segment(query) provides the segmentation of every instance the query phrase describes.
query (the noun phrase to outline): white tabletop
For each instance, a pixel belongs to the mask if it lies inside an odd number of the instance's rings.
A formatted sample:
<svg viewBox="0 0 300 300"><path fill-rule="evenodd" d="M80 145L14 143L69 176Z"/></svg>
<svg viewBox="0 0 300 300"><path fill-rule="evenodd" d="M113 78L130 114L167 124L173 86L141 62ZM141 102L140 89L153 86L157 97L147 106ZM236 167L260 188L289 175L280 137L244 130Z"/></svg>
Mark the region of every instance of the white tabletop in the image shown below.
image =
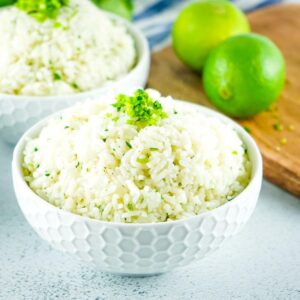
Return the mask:
<svg viewBox="0 0 300 300"><path fill-rule="evenodd" d="M261 299L265 300L284 299L300 299L300 200L269 183L264 182L260 198L256 209L250 221L241 233L227 242L223 247L204 259L184 268L159 276L140 278L132 278L106 274L86 264L50 248L46 242L40 239L30 227L22 215L16 201L12 187L10 166L12 151L12 147L0 142L0 299L14 300L25 299L33 300L38 299L80 300L89 299L99 300L108 299L122 300L143 299L206 299Z"/></svg>

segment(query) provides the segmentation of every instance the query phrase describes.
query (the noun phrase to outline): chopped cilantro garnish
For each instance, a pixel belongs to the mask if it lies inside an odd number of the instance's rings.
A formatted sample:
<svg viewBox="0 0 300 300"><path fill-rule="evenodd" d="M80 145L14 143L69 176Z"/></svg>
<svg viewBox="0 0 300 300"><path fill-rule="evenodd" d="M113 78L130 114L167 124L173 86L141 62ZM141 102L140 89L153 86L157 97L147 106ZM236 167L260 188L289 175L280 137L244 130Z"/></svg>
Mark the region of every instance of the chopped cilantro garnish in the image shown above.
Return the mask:
<svg viewBox="0 0 300 300"><path fill-rule="evenodd" d="M173 113L174 111L174 114L178 114L178 112L174 109Z"/></svg>
<svg viewBox="0 0 300 300"><path fill-rule="evenodd" d="M105 142L106 142L107 139L106 138L102 138L102 141Z"/></svg>
<svg viewBox="0 0 300 300"><path fill-rule="evenodd" d="M273 128L277 131L282 131L283 127L280 123L275 123L274 125L273 123Z"/></svg>
<svg viewBox="0 0 300 300"><path fill-rule="evenodd" d="M37 152L38 150L38 148L36 146L34 149L34 152Z"/></svg>
<svg viewBox="0 0 300 300"><path fill-rule="evenodd" d="M152 147L151 146L150 151L158 151L160 149Z"/></svg>
<svg viewBox="0 0 300 300"><path fill-rule="evenodd" d="M239 153L235 150L233 151L232 152L233 155L237 155Z"/></svg>
<svg viewBox="0 0 300 300"><path fill-rule="evenodd" d="M143 157L145 158L137 158L136 160L138 163L145 164L148 162L149 162L149 158L147 157Z"/></svg>
<svg viewBox="0 0 300 300"><path fill-rule="evenodd" d="M54 24L54 28L61 28L62 26L62 24L58 22L55 22Z"/></svg>
<svg viewBox="0 0 300 300"><path fill-rule="evenodd" d="M128 203L127 206L128 210L132 211L133 209L134 211L134 205L132 203Z"/></svg>
<svg viewBox="0 0 300 300"><path fill-rule="evenodd" d="M53 79L56 80L61 80L62 78L60 74L56 72L54 72L53 75Z"/></svg>
<svg viewBox="0 0 300 300"><path fill-rule="evenodd" d="M56 19L59 13L59 10L63 7L69 4L69 0L18 0L16 4L17 8L24 11L29 15L33 17L37 20L41 22L45 21L47 19Z"/></svg>
<svg viewBox="0 0 300 300"><path fill-rule="evenodd" d="M131 150L132 146L128 141L127 142L126 140L126 144Z"/></svg>
<svg viewBox="0 0 300 300"><path fill-rule="evenodd" d="M71 126L65 126L64 129L67 129Z"/></svg>
<svg viewBox="0 0 300 300"><path fill-rule="evenodd" d="M250 128L245 126L244 128L246 132L251 133L251 129Z"/></svg>
<svg viewBox="0 0 300 300"><path fill-rule="evenodd" d="M116 97L117 102L113 104L117 111L127 114L128 116L127 124L135 125L140 128L147 126L156 125L159 120L167 118L168 116L163 110L162 105L156 100L152 99L146 91L141 89L135 91L134 96L129 96L121 94Z"/></svg>
<svg viewBox="0 0 300 300"><path fill-rule="evenodd" d="M119 120L119 116L117 116L111 119L115 122L117 122Z"/></svg>
<svg viewBox="0 0 300 300"><path fill-rule="evenodd" d="M50 176L50 174L51 173L47 172L46 171L45 176L49 177L47 176Z"/></svg>
<svg viewBox="0 0 300 300"><path fill-rule="evenodd" d="M71 85L74 89L79 90L80 89L77 83L73 82L72 84L71 82Z"/></svg>

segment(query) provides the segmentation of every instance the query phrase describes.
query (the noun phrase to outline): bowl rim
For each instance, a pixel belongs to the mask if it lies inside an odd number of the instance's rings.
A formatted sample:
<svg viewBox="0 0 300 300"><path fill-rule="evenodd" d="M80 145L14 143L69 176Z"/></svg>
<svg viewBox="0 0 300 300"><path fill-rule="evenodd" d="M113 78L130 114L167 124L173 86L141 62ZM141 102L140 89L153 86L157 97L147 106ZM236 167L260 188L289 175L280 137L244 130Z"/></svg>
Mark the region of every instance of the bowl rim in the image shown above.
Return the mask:
<svg viewBox="0 0 300 300"><path fill-rule="evenodd" d="M0 92L0 101L6 100L29 101L37 100L48 101L61 101L61 99L65 99L67 97L75 99L80 98L92 96L96 94L99 94L104 91L112 89L116 86L121 82L133 74L137 73L142 66L149 63L148 62L150 59L150 48L149 43L145 36L139 28L133 23L119 16L104 10L99 9L102 13L108 16L112 20L124 25L130 35L134 40L137 58L134 67L127 73L114 80L105 83L101 86L93 89L77 93L69 94L64 94L47 96L43 95L39 96L35 95L32 96L28 95L19 95L3 93Z"/></svg>
<svg viewBox="0 0 300 300"><path fill-rule="evenodd" d="M17 176L25 192L30 194L30 198L48 208L56 211L60 214L66 214L72 217L78 218L82 221L96 223L100 225L116 226L117 227L143 227L156 226L154 227L173 225L190 221L194 219L201 218L210 215L214 212L222 210L235 204L240 201L242 201L245 194L250 190L259 182L259 190L261 189L262 173L263 175L262 165L263 165L261 153L256 143L249 133L240 125L226 116L219 112L199 104L192 103L184 100L173 99L176 103L184 106L186 105L194 107L201 113L207 116L215 117L222 121L225 124L230 124L236 131L243 142L247 145L247 149L251 149L252 157L249 157L251 164L251 178L248 184L241 193L240 193L231 200L212 210L201 213L197 215L167 222L139 223L132 223L112 222L94 219L67 211L53 205L42 198L33 191L26 182L22 173L22 169L21 165L22 159L21 160L22 154L25 144L29 137L39 132L48 121L48 120L65 111L67 109L63 109L44 118L28 129L19 140L15 147L13 152L12 167L13 179L15 194L17 194L16 190L20 188L15 186L15 176ZM91 100L94 102L98 100ZM19 202L18 196L17 201Z"/></svg>

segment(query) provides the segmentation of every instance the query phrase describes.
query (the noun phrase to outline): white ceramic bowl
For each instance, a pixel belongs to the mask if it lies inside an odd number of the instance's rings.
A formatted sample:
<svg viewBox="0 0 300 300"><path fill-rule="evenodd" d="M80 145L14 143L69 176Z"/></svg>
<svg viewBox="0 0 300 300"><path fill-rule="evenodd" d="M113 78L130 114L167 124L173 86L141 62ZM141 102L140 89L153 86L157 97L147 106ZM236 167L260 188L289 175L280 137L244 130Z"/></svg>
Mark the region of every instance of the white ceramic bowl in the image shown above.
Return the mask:
<svg viewBox="0 0 300 300"><path fill-rule="evenodd" d="M176 221L161 223L137 224L126 224L94 220L64 211L50 204L35 194L26 183L23 177L21 168L22 160L22 154L27 138L36 136L46 123L48 118L40 122L27 131L18 143L14 151L12 166L14 188L19 205L28 222L40 236L58 250L72 254L98 266L101 270L114 273L136 275L147 275L165 272L177 267L186 265L191 262L201 258L216 249L227 239L238 232L249 219L255 207L260 192L262 177L262 161L260 153L253 139L248 135L244 129L226 117L209 109L193 104L185 104L193 106L205 114L214 116L234 126L247 147L252 167L251 181L244 191L231 201L211 211L192 217Z"/></svg>
<svg viewBox="0 0 300 300"><path fill-rule="evenodd" d="M136 65L129 73L117 80L101 87L87 92L79 93L70 95L52 96L28 96L16 95L0 94L0 137L9 143L15 144L22 134L31 126L41 119L52 113L81 101L89 99L93 99L110 91L120 91L129 86L139 86L144 87L148 79L150 63L150 52L148 42L142 33L132 24L124 19L109 13L106 13L109 17L125 26L133 37L135 41L138 59Z"/></svg>

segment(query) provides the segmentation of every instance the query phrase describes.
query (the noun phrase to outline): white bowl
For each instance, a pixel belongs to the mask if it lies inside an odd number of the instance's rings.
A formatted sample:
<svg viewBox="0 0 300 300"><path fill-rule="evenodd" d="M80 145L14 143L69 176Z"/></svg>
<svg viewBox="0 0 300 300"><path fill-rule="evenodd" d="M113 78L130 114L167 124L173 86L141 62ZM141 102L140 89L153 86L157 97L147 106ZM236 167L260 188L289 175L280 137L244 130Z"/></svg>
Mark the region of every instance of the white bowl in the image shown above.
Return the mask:
<svg viewBox="0 0 300 300"><path fill-rule="evenodd" d="M238 232L249 219L255 207L260 192L262 177L262 159L259 151L254 141L244 129L226 117L209 109L193 104L189 104L208 116L213 116L233 125L247 147L252 167L251 181L242 193L229 202L209 212L203 213L196 216L176 221L161 223L137 224L128 224L99 221L67 212L50 204L35 194L29 187L23 178L21 165L23 157L22 153L27 139L36 136L47 122L48 118L41 121L26 132L16 146L13 156L12 168L14 188L19 205L28 222L41 237L57 249L74 255L94 264L104 271L121 274L140 275L147 275L165 272L177 267L186 265L191 262L201 258L216 249L227 239Z"/></svg>
<svg viewBox="0 0 300 300"><path fill-rule="evenodd" d="M89 91L70 95L52 96L29 96L0 94L0 137L9 143L15 144L22 134L31 126L41 119L52 113L81 101L89 99L93 99L110 91L120 91L129 86L139 86L144 87L148 79L150 64L150 52L148 43L142 32L132 24L124 19L109 13L105 13L111 18L124 25L133 37L135 41L138 59L134 68L128 73L122 77L97 89Z"/></svg>

